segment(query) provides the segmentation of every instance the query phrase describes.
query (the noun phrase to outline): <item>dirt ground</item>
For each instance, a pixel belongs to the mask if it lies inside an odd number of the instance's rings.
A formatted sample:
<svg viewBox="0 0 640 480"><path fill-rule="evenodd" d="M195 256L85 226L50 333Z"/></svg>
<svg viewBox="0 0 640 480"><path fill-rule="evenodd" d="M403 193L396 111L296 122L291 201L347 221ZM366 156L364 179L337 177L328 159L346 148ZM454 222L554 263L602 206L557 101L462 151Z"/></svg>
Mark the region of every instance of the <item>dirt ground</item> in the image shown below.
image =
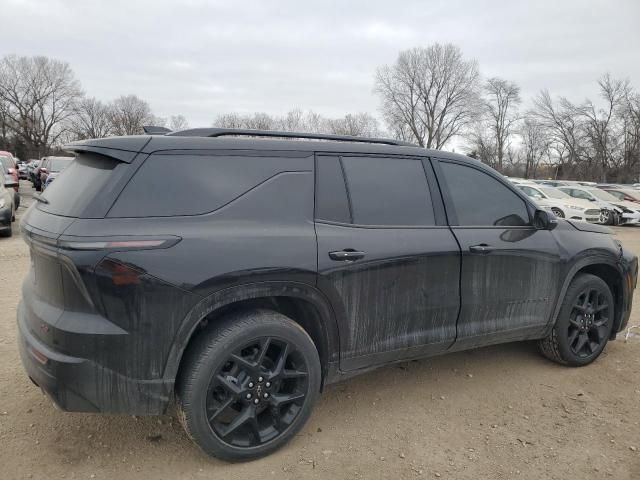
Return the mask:
<svg viewBox="0 0 640 480"><path fill-rule="evenodd" d="M17 355L15 318L21 283L29 266L28 250L18 234L10 239L0 239L0 479L184 479L355 478L550 479L589 478L640 479L640 335L610 343L598 362L580 369L563 368L540 357L532 344L508 344L387 367L326 389L306 427L288 446L266 458L246 464L229 464L208 458L191 443L172 416L154 417L108 416L62 413L27 379ZM626 246L640 254L640 228L628 227L615 230ZM632 325L640 325L640 308L636 307L631 319ZM27 183L22 182L29 203ZM636 293L635 305L640 305L640 296Z"/></svg>

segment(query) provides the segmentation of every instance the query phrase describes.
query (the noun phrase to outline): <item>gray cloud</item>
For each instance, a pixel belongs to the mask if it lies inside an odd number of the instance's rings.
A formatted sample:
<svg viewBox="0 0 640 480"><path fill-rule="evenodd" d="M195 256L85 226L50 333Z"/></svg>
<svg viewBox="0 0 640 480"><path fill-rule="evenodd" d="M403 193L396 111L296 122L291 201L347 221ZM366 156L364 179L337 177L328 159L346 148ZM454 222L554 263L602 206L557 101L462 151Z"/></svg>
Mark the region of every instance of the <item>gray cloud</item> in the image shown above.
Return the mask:
<svg viewBox="0 0 640 480"><path fill-rule="evenodd" d="M105 100L123 94L134 93L148 100L157 115L185 114L192 126L209 124L219 113L264 111L279 114L293 108L311 109L326 115L342 115L348 112L367 111L375 113L379 104L372 91L374 70L381 64L393 62L400 50L439 41L457 43L468 57L477 59L485 76L501 76L521 84L525 99L543 88L578 100L595 95L595 81L604 71L640 83L640 4L639 0L615 1L578 0L525 2L483 1L289 1L198 1L0 0L0 10L3 21L0 30L0 54L46 55L70 62L87 93Z"/></svg>

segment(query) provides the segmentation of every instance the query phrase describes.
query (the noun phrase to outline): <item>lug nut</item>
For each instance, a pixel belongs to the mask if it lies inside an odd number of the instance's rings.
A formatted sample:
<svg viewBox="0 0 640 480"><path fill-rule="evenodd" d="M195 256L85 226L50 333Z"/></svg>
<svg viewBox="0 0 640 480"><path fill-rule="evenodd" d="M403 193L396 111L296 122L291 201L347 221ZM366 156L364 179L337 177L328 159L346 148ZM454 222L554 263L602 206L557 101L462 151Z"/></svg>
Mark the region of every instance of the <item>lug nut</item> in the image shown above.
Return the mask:
<svg viewBox="0 0 640 480"><path fill-rule="evenodd" d="M252 398L252 394L251 393L247 393L246 396L247 399L251 399Z"/></svg>
<svg viewBox="0 0 640 480"><path fill-rule="evenodd" d="M271 385L271 382L267 381L265 385L268 389Z"/></svg>
<svg viewBox="0 0 640 480"><path fill-rule="evenodd" d="M258 381L260 384L263 380L263 377L261 376L259 378L258 376Z"/></svg>
<svg viewBox="0 0 640 480"><path fill-rule="evenodd" d="M249 388L253 388L254 387L254 383L253 382L249 382L248 385Z"/></svg>
<svg viewBox="0 0 640 480"><path fill-rule="evenodd" d="M263 395L263 399L264 397L265 399L269 397L269 394L268 393L264 393Z"/></svg>
<svg viewBox="0 0 640 480"><path fill-rule="evenodd" d="M258 404L260 400L257 398L254 400L254 404Z"/></svg>

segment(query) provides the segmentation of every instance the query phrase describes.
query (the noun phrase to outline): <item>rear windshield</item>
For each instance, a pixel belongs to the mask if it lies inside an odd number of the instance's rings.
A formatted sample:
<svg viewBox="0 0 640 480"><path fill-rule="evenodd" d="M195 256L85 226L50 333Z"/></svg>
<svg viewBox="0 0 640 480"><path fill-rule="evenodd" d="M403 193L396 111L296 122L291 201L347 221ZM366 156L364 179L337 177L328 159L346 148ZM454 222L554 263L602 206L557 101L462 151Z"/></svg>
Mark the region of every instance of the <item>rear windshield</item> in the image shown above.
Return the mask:
<svg viewBox="0 0 640 480"><path fill-rule="evenodd" d="M7 156L4 156L0 155L0 162L3 166L6 172L9 168L14 168L14 162L12 158Z"/></svg>
<svg viewBox="0 0 640 480"><path fill-rule="evenodd" d="M73 157L65 158L57 158L53 157L55 158L50 158L50 166L49 170L53 172L60 172L70 165L74 158Z"/></svg>
<svg viewBox="0 0 640 480"><path fill-rule="evenodd" d="M55 179L47 188L42 195L49 203L38 203L38 208L49 213L70 217L79 217L88 204L105 185L114 169L119 162L113 159L99 155L91 154L82 154L75 158Z"/></svg>

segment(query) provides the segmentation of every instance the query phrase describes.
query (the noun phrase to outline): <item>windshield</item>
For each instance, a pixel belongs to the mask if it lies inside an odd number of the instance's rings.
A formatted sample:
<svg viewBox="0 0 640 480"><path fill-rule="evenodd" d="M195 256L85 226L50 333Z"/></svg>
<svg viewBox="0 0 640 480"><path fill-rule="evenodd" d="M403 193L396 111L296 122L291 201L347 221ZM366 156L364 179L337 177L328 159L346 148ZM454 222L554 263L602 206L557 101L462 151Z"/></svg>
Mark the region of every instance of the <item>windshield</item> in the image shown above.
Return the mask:
<svg viewBox="0 0 640 480"><path fill-rule="evenodd" d="M49 170L53 172L60 172L65 168L70 165L71 161L73 161L74 157L69 157L67 158L50 158L50 166Z"/></svg>
<svg viewBox="0 0 640 480"><path fill-rule="evenodd" d="M592 188L594 189L588 189L587 191L597 198L608 202L615 201L619 201L618 199L609 193L603 190L596 188Z"/></svg>
<svg viewBox="0 0 640 480"><path fill-rule="evenodd" d="M539 187L539 191L540 190L546 195L551 198L558 199L564 199L571 198L570 196L563 192L554 188L546 187Z"/></svg>

